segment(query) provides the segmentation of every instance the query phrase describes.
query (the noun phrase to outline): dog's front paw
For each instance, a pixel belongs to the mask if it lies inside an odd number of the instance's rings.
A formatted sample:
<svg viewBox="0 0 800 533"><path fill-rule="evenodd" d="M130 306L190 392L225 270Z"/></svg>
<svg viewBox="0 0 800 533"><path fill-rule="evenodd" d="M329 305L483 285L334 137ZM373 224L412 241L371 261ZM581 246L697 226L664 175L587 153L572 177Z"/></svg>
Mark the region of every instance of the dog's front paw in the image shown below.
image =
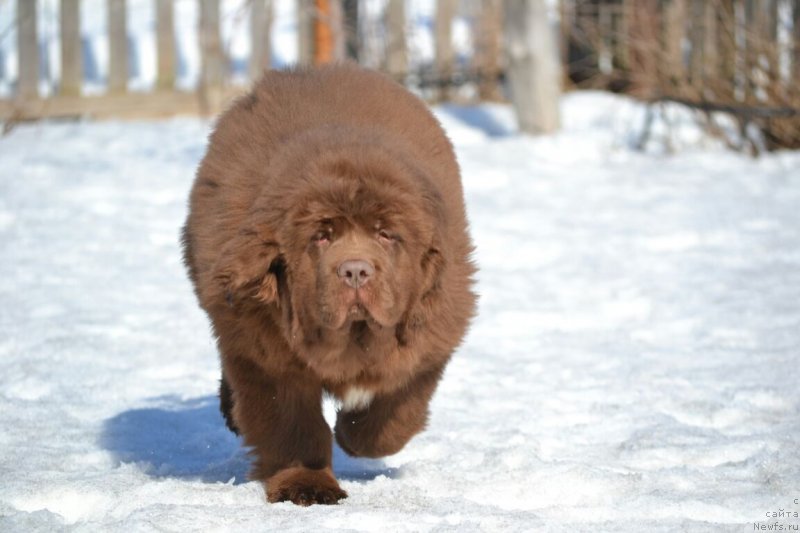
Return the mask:
<svg viewBox="0 0 800 533"><path fill-rule="evenodd" d="M340 488L330 469L314 470L303 467L292 467L279 471L266 481L268 501L272 503L284 501L290 501L298 505L307 506L315 504L336 504L339 500L347 497L347 493Z"/></svg>

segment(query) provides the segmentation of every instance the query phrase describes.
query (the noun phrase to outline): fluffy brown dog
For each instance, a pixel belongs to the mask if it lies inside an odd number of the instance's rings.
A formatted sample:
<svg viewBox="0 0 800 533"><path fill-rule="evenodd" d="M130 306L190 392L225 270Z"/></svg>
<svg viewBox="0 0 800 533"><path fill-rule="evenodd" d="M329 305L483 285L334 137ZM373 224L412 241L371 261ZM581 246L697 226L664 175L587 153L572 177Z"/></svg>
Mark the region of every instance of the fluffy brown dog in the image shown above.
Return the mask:
<svg viewBox="0 0 800 533"><path fill-rule="evenodd" d="M322 393L330 393L340 401L335 430L336 441L350 455L376 457L395 453L426 425L428 404L453 350L461 341L475 308L471 277L474 271L459 172L451 144L425 105L398 84L349 64L309 70L267 73L250 94L238 100L218 121L191 193L190 212L184 230L184 257L200 303L211 319L222 359L221 408L231 429L241 434L257 459L251 477L265 481L269 502L289 500L297 504L334 503L346 496L331 471L332 433L321 412Z"/></svg>

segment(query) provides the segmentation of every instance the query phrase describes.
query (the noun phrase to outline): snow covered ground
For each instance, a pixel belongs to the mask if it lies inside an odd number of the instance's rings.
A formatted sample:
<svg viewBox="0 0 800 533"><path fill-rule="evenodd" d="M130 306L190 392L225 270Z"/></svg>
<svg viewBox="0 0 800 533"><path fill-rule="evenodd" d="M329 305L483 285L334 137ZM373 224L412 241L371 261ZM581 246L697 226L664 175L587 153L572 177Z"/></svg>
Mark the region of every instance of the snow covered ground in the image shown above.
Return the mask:
<svg viewBox="0 0 800 533"><path fill-rule="evenodd" d="M800 529L800 375L800 153L781 153L754 160L725 151L684 126L676 132L676 155L629 150L627 134L641 123L641 108L614 96L585 93L564 98L565 128L559 135L537 139L517 136L507 107L438 108L461 161L479 266L480 313L463 347L456 354L433 402L430 427L400 453L381 461L353 460L337 451L335 469L350 497L337 507L265 505L263 487L244 478L249 463L236 438L225 430L215 401L219 364L206 319L197 307L179 259L178 234L195 165L202 156L209 123L191 119L134 123L73 123L20 126L0 143L0 531L267 531L755 531L754 523Z"/></svg>

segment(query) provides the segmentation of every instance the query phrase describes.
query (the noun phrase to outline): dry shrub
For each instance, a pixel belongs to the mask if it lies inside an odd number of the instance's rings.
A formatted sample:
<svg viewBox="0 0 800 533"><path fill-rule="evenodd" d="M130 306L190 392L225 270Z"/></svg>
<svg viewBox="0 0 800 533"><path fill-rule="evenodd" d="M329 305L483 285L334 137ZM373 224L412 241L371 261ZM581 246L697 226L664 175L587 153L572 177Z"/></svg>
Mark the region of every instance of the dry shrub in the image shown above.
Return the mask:
<svg viewBox="0 0 800 533"><path fill-rule="evenodd" d="M732 115L739 122L742 144L755 152L759 149L800 148L800 34L798 30L800 3L771 0L573 0L568 39L573 50L577 43L582 43L585 54L580 58L584 63L582 84L599 84L628 93L649 102L676 101L701 111L703 125L712 133L719 134L723 130L714 126L713 113L723 112ZM586 76L586 59L599 66L593 76ZM576 78L573 62L572 77Z"/></svg>

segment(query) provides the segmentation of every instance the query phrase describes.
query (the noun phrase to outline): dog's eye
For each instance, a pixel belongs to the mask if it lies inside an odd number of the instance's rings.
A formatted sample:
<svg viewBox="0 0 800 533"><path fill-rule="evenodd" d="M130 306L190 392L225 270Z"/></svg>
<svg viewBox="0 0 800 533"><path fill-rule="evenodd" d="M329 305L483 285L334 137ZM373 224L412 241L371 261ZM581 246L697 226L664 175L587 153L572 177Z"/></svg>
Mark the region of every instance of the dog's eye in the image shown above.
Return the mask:
<svg viewBox="0 0 800 533"><path fill-rule="evenodd" d="M397 240L397 238L396 237L385 230L379 230L378 233L378 238L381 242L386 243L391 243Z"/></svg>
<svg viewBox="0 0 800 533"><path fill-rule="evenodd" d="M316 233L312 236L312 241L318 244L325 244L331 241L331 233L328 231L320 231Z"/></svg>

